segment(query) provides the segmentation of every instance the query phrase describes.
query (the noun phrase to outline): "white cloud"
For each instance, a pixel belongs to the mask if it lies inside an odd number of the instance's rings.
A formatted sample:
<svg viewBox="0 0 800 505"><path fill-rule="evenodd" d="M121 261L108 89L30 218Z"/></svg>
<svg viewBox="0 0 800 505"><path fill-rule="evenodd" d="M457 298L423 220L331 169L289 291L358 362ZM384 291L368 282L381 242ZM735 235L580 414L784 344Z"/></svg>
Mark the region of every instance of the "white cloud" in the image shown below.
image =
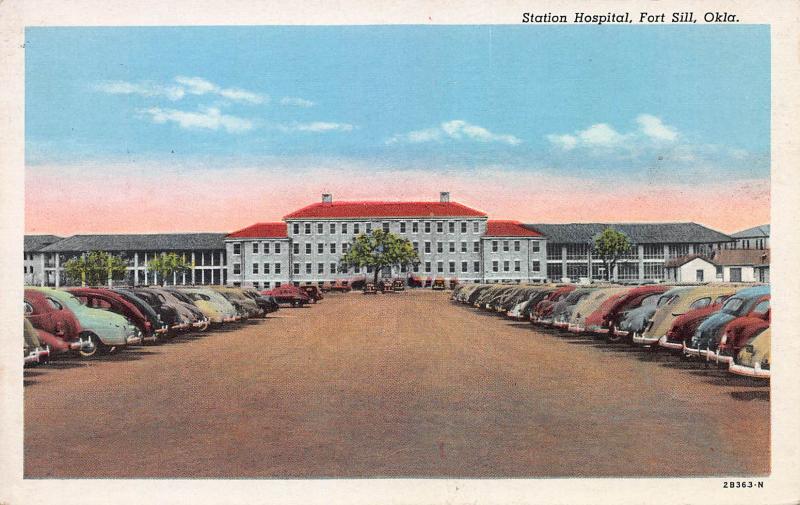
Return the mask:
<svg viewBox="0 0 800 505"><path fill-rule="evenodd" d="M552 135L547 135L547 139L552 143L557 145L563 149L568 151L573 149L578 145L578 140L575 136L567 134L562 135L558 135L550 134Z"/></svg>
<svg viewBox="0 0 800 505"><path fill-rule="evenodd" d="M676 129L663 123L661 119L655 116L648 114L641 114L636 118L636 122L639 124L641 129L644 134L653 139L667 141L673 141L677 139L678 133Z"/></svg>
<svg viewBox="0 0 800 505"><path fill-rule="evenodd" d="M98 83L92 86L94 90L109 94L133 94L148 97L157 97L162 96L174 101L183 99L187 94L200 96L208 94L217 95L233 101L255 104L260 104L268 101L268 96L237 88L223 88L205 79L198 77L192 77L178 76L173 79L176 84L158 84L147 81L138 82L116 81L106 81Z"/></svg>
<svg viewBox="0 0 800 505"><path fill-rule="evenodd" d="M188 129L205 129L216 130L223 129L230 133L240 133L253 129L253 123L249 120L231 115L222 114L218 108L204 108L197 112L191 112L172 109L166 109L154 107L140 111L143 114L148 115L153 122L160 124L171 122L178 124L181 128Z"/></svg>
<svg viewBox="0 0 800 505"><path fill-rule="evenodd" d="M459 140L470 140L480 142L498 142L516 146L522 142L519 138L509 134L496 134L483 127L471 124L462 120L452 120L443 123L438 127L431 128L413 131L403 134L399 134L395 135L386 141L387 144L392 144L400 142L415 143L420 143L450 139Z"/></svg>
<svg viewBox="0 0 800 505"><path fill-rule="evenodd" d="M577 132L577 136L581 143L591 146L596 146L600 147L617 145L625 140L625 136L619 133L606 123L600 123L591 126L585 130Z"/></svg>
<svg viewBox="0 0 800 505"><path fill-rule="evenodd" d="M344 132L348 132L356 129L353 125L346 123L324 122L313 122L309 123L301 123L290 125L280 125L278 128L283 131L288 132L298 131L303 132L316 132L314 133L335 131Z"/></svg>
<svg viewBox="0 0 800 505"><path fill-rule="evenodd" d="M305 108L311 107L316 104L312 101L297 97L283 97L280 101L281 105L294 106Z"/></svg>

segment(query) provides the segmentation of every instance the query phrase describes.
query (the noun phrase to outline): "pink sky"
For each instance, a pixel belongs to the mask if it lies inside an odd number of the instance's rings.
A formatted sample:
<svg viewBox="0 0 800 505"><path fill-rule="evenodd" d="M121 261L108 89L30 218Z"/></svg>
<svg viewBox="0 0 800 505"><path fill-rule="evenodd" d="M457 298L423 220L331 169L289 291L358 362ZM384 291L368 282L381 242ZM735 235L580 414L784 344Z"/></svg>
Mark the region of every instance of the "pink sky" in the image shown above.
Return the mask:
<svg viewBox="0 0 800 505"><path fill-rule="evenodd" d="M26 173L26 233L67 235L83 233L130 233L212 231L229 232L260 221L277 221L290 211L320 200L320 193L331 192L336 200L438 200L439 191L450 191L452 200L487 212L491 219L514 219L529 223L694 221L724 232L732 232L769 222L769 181L760 179L697 185L640 184L623 181L601 182L568 177L556 177L499 170L479 170L470 175L435 174L429 171L368 171L361 168L329 168L271 171L250 168L171 170L151 166L115 167L113 173L101 166L63 167L55 166L38 166Z"/></svg>

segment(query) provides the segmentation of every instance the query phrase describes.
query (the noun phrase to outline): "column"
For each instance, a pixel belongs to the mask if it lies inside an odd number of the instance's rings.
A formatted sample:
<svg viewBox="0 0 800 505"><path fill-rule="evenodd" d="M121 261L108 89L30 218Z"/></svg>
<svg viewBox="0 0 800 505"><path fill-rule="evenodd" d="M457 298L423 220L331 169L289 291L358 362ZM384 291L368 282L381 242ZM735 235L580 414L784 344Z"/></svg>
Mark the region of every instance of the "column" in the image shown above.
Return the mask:
<svg viewBox="0 0 800 505"><path fill-rule="evenodd" d="M191 261L192 265L191 274L191 282L193 286L195 283L195 251L191 251Z"/></svg>
<svg viewBox="0 0 800 505"><path fill-rule="evenodd" d="M145 251L144 258L144 284L146 285L150 284L148 282L149 271L148 270L148 256L146 252Z"/></svg>
<svg viewBox="0 0 800 505"><path fill-rule="evenodd" d="M60 254L56 252L55 257L55 286L56 288L60 287Z"/></svg>
<svg viewBox="0 0 800 505"><path fill-rule="evenodd" d="M567 247L566 245L562 245L562 278L567 277ZM562 279L559 279L559 283L560 281Z"/></svg>
<svg viewBox="0 0 800 505"><path fill-rule="evenodd" d="M205 285L205 269L201 269L200 274L201 272L201 284Z"/></svg>
<svg viewBox="0 0 800 505"><path fill-rule="evenodd" d="M138 285L139 283L139 273L138 269L139 267L138 256L138 252L134 252L134 285Z"/></svg>
<svg viewBox="0 0 800 505"><path fill-rule="evenodd" d="M185 285L186 283L186 273L185 271L186 270L182 271L182 285ZM182 256L183 261L185 262L186 260L186 256L185 251Z"/></svg>
<svg viewBox="0 0 800 505"><path fill-rule="evenodd" d="M694 254L695 250L694 244L689 244L688 254Z"/></svg>
<svg viewBox="0 0 800 505"><path fill-rule="evenodd" d="M41 287L44 287L46 282L46 273L45 266L46 262L45 259L46 253L41 253L40 256L41 272L42 272L41 276L41 280L40 283Z"/></svg>
<svg viewBox="0 0 800 505"><path fill-rule="evenodd" d="M638 253L638 278L640 282L644 280L644 245L637 245Z"/></svg>

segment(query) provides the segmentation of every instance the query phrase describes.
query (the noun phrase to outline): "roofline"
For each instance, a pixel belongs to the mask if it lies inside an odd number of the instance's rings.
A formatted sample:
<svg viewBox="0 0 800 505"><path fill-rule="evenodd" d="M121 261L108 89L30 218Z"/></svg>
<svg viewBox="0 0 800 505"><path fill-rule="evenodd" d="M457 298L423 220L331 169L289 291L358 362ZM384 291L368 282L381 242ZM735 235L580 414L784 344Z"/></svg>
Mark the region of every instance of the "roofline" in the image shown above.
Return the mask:
<svg viewBox="0 0 800 505"><path fill-rule="evenodd" d="M455 217L474 218L486 217L488 220L488 214L481 210L474 209L456 201L443 202L439 201L406 201L402 200L394 201L371 201L367 200L361 201L350 201L344 200L326 205L320 202L311 203L301 208L291 212L283 216L282 220L286 221L295 220L352 220L357 221L365 218L410 219L418 218L433 219L446 219ZM292 214L296 214L311 208L317 208L323 206L335 207L344 204L356 205L361 204L369 204L373 205L382 204L390 205L395 204L419 204L426 205L444 203L452 204L469 209L482 214L479 216L471 215L431 216L377 216L345 217L340 218L336 217L292 217Z"/></svg>

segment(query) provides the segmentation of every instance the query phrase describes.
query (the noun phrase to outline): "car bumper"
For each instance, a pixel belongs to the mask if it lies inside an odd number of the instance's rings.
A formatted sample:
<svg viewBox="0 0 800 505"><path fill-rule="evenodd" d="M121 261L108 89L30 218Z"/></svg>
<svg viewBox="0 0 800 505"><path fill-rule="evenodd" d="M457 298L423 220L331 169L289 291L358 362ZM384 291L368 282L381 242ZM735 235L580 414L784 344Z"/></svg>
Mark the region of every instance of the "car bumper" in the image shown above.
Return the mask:
<svg viewBox="0 0 800 505"><path fill-rule="evenodd" d="M144 338L140 335L129 335L126 339L126 345L138 345L142 344Z"/></svg>
<svg viewBox="0 0 800 505"><path fill-rule="evenodd" d="M683 343L669 342L666 335L663 335L658 341L658 345L665 348L675 350L683 350L684 348Z"/></svg>
<svg viewBox="0 0 800 505"><path fill-rule="evenodd" d="M734 359L732 355L721 354L718 352L716 353L715 354L715 359L717 363L722 363L729 364L729 365L733 363Z"/></svg>
<svg viewBox="0 0 800 505"><path fill-rule="evenodd" d="M632 342L636 345L660 345L661 339L665 339L665 336L660 337L656 336L647 336L639 334L632 337Z"/></svg>
<svg viewBox="0 0 800 505"><path fill-rule="evenodd" d="M689 347L684 344L682 348L685 355L690 356L695 356L700 357L701 355L701 351L699 348L695 348Z"/></svg>
<svg viewBox="0 0 800 505"><path fill-rule="evenodd" d="M753 368L731 362L729 366L729 372L734 374L748 377L770 379L770 370L761 368L759 363L755 363Z"/></svg>
<svg viewBox="0 0 800 505"><path fill-rule="evenodd" d="M575 333L581 333L585 331L584 327L578 324L569 323L566 327L568 332Z"/></svg>
<svg viewBox="0 0 800 505"><path fill-rule="evenodd" d="M79 338L79 340L77 341L70 342L69 346L70 350L80 351L81 350L86 350L84 351L90 350L93 346L91 340L87 338L88 339Z"/></svg>

